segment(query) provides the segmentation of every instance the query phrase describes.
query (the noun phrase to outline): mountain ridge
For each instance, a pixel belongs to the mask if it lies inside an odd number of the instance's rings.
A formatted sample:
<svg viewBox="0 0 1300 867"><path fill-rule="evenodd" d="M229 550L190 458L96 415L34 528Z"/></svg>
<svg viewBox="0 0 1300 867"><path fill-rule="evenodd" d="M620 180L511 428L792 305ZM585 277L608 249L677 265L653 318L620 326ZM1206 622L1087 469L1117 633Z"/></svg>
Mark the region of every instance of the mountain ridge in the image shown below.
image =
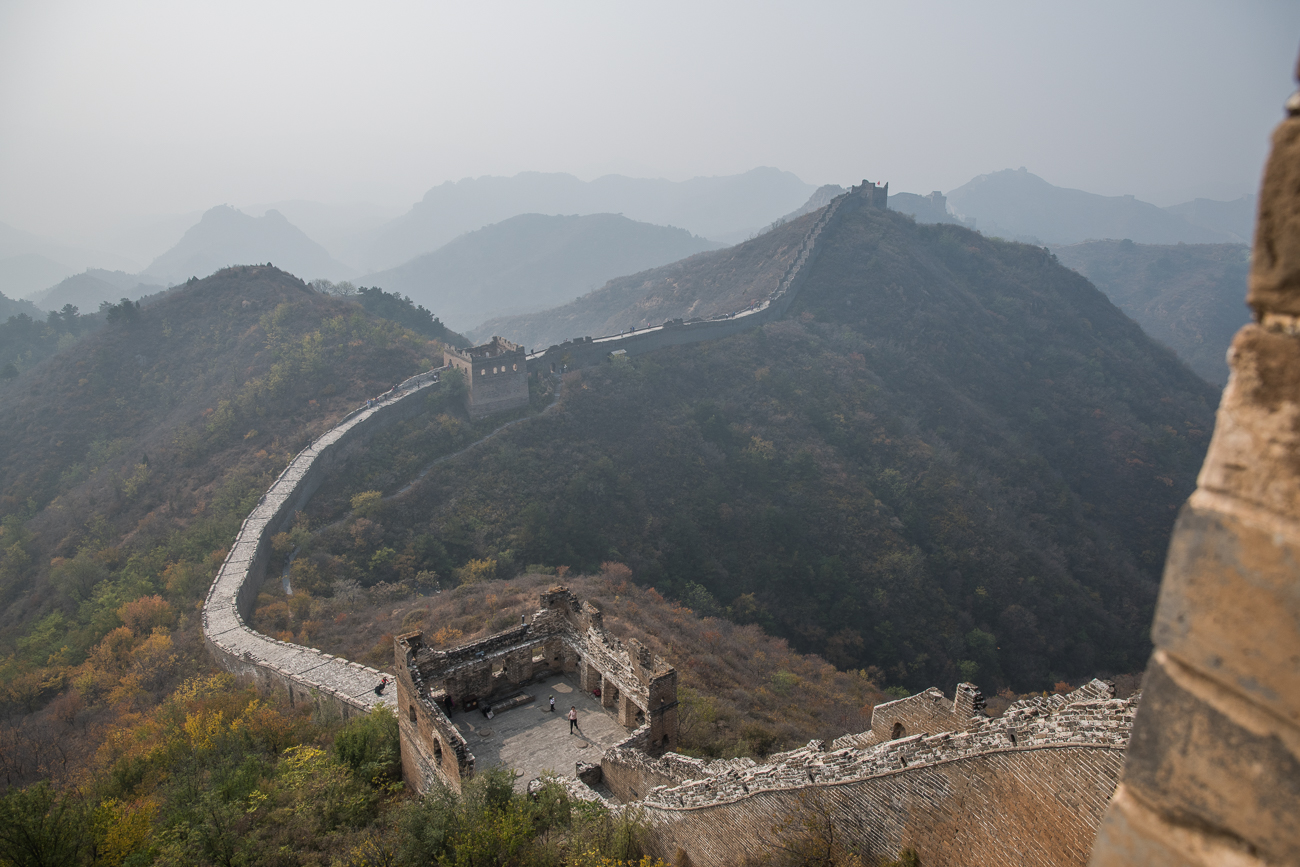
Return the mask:
<svg viewBox="0 0 1300 867"><path fill-rule="evenodd" d="M464 330L492 317L544 310L584 294L618 276L675 261L720 246L681 229L638 222L616 214L558 216L522 214L462 235L436 250L386 271L366 275L361 281L404 293L439 311L439 315L453 327Z"/></svg>
<svg viewBox="0 0 1300 867"><path fill-rule="evenodd" d="M511 177L489 176L448 181L429 190L407 213L385 225L377 235L365 265L374 270L390 268L435 249L466 232L525 213L556 214L617 213L640 222L680 228L714 241L733 242L802 204L814 188L787 172L763 166L739 175L695 178L680 182L607 175L586 183L566 173L523 172Z"/></svg>
<svg viewBox="0 0 1300 867"><path fill-rule="evenodd" d="M140 273L139 277L172 284L181 283L192 277L203 277L230 266L278 261L287 271L305 275L306 279L324 278L335 279L353 276L354 270L334 260L322 246L311 239L276 210L271 210L261 217L252 217L226 204L207 210L197 223L190 227L176 245L158 257Z"/></svg>
<svg viewBox="0 0 1300 867"><path fill-rule="evenodd" d="M1129 239L1137 243L1159 244L1186 243L1225 243L1241 240L1228 232L1190 222L1177 210L1185 206L1163 209L1130 196L1104 196L1054 185L1022 168L1018 170L1007 169L978 176L947 194L949 205L959 217L976 220L977 228L984 233L1037 244L1070 244L1103 239Z"/></svg>

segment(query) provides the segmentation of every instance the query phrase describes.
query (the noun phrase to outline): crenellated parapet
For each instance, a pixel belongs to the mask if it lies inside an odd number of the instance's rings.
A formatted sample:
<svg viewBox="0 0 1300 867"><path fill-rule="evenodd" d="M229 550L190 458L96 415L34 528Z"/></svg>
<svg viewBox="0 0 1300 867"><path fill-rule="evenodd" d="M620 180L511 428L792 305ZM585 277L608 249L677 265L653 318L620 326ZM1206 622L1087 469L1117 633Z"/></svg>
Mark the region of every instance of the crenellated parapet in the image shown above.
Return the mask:
<svg viewBox="0 0 1300 867"><path fill-rule="evenodd" d="M1112 685L1095 680L1072 693L1017 702L997 719L975 714L951 731L915 734L862 746L816 741L760 762L749 759L707 761L672 755L650 757L636 750L609 750L605 757L605 780L618 779L625 791L639 791L638 811L654 826L660 855L680 849L699 867L727 865L762 856L773 844L772 829L813 816L833 823L836 835L865 856L893 858L902 847L916 848L924 865L1011 864L1040 865L1082 864L1118 776L1140 699L1115 699Z"/></svg>

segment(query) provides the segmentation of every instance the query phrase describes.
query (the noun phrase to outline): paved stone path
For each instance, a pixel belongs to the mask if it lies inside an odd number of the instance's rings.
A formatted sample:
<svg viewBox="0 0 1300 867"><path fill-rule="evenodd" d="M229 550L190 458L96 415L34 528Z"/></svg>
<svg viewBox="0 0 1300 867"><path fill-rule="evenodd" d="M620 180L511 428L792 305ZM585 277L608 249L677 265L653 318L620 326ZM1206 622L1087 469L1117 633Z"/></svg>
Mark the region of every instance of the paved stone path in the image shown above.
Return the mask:
<svg viewBox="0 0 1300 867"><path fill-rule="evenodd" d="M605 750L627 739L628 731L617 722L616 718L602 707L598 698L579 689L576 681L563 675L528 685L526 692L535 698L532 703L500 713L489 721L478 711L454 713L452 721L468 742L480 770L502 764L516 770L517 785L521 786L549 771L573 777L577 761L598 763ZM570 734L567 712L577 705L579 734ZM556 712L549 713L547 699L552 694L556 699Z"/></svg>

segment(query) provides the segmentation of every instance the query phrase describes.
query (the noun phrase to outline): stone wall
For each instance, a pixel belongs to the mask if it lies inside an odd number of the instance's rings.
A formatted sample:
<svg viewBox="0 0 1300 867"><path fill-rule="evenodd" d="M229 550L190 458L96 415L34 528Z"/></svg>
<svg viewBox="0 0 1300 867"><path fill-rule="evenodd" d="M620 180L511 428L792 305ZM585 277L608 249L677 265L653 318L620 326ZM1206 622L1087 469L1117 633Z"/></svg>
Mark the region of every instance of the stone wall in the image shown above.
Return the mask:
<svg viewBox="0 0 1300 867"><path fill-rule="evenodd" d="M581 689L592 693L598 689L604 706L613 710L622 726L636 730L625 746L634 742L643 749L666 750L677 744L676 671L635 640L625 643L604 630L600 612L561 586L541 594L541 605L529 621L496 634L447 649L436 649L425 644L420 631L395 637L396 673L405 712L401 730L404 769L410 767L409 783L419 791L426 791L436 777L455 789L474 772L474 758L443 710L448 701L461 708L472 702L481 706L505 699L538 678L560 672L576 674Z"/></svg>
<svg viewBox="0 0 1300 867"><path fill-rule="evenodd" d="M409 379L379 399L354 412L295 457L275 481L242 524L205 600L202 619L205 641L218 664L242 680L287 696L291 703L307 699L325 711L344 717L367 713L378 704L394 705L393 695L378 696L372 691L384 674L378 670L308 648L270 638L252 630L246 622L265 577L270 555L270 538L289 524L294 513L302 508L334 464L346 458L348 449L381 428L424 412L427 390L438 386L440 371L431 371Z"/></svg>
<svg viewBox="0 0 1300 867"><path fill-rule="evenodd" d="M864 182L864 188L857 187L833 200L806 234L798 252L768 297L755 307L712 319L672 320L661 325L610 336L576 338L528 356L528 372L539 374L550 374L597 364L609 358L611 352L622 350L629 355L638 355L664 348L726 337L782 317L802 286L819 251L817 242L827 227L833 224L842 208L859 206L882 207L875 192L881 190Z"/></svg>
<svg viewBox="0 0 1300 867"><path fill-rule="evenodd" d="M495 335L489 343L462 350L452 348L444 352L444 364L464 372L467 389L467 410L473 420L500 412L527 406L529 399L527 359L523 348Z"/></svg>
<svg viewBox="0 0 1300 867"><path fill-rule="evenodd" d="M964 728L984 708L984 701L979 689L972 684L958 684L954 700L950 701L937 689L933 688L909 697L877 705L873 708L870 730L877 742L918 734L932 734Z"/></svg>
<svg viewBox="0 0 1300 867"><path fill-rule="evenodd" d="M649 790L637 806L655 828L659 854L672 857L680 848L697 867L732 865L758 858L776 842L775 828L796 814L820 814L834 822L836 835L869 857L895 857L902 847L913 847L927 867L1007 863L1038 865L1083 864L1119 773L1138 700L1097 699L1097 690L1018 703L998 719L976 718L967 731L911 736L864 748L827 749L820 741L760 763L745 759L711 762L666 756L654 761L632 751L611 751L603 765L607 784L631 790L659 779L673 781Z"/></svg>
<svg viewBox="0 0 1300 867"><path fill-rule="evenodd" d="M1198 485L1175 524L1152 632L1155 648L1145 676L1146 703L1135 728L1124 772L1093 851L1092 866L1300 864L1300 637L1300 95L1287 101L1289 116L1277 129L1262 185L1248 299L1256 320L1239 331L1229 352L1230 374Z"/></svg>

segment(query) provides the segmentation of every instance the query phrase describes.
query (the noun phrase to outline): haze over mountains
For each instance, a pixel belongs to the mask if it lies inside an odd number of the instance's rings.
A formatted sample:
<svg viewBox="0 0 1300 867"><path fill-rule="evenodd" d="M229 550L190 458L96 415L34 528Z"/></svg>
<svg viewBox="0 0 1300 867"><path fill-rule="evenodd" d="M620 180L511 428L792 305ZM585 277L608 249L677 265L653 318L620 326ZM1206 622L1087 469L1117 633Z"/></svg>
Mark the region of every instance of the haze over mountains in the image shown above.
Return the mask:
<svg viewBox="0 0 1300 867"><path fill-rule="evenodd" d="M433 310L451 327L461 331L479 324L490 317L546 309L588 293L612 278L671 262L721 246L681 229L636 222L620 215L552 216L526 213L461 236L433 252L418 257L394 269L365 276L362 282L404 293Z"/></svg>
<svg viewBox="0 0 1300 867"><path fill-rule="evenodd" d="M276 210L271 210L261 217L252 217L230 206L218 206L204 213L200 221L188 230L178 244L154 260L141 274L155 282L180 283L194 276L205 276L227 266L270 262L293 273L308 275L312 278L340 279L353 276L354 270L334 260L322 246L311 239Z"/></svg>
<svg viewBox="0 0 1300 867"><path fill-rule="evenodd" d="M524 213L557 214L617 213L636 221L683 228L693 234L724 243L734 243L804 203L815 188L788 172L763 167L735 176L699 177L681 182L610 175L586 183L569 174L526 172L510 177L488 176L444 183L430 190L408 213L386 225L379 233L364 264L367 269L390 268L437 248L463 233Z"/></svg>
<svg viewBox="0 0 1300 867"><path fill-rule="evenodd" d="M530 348L544 348L572 337L606 335L657 324L676 318L705 318L736 311L769 295L792 260L813 218L806 214L744 243L612 280L599 289L552 309L530 314L493 318L466 334L479 342L499 333Z"/></svg>
<svg viewBox="0 0 1300 867"><path fill-rule="evenodd" d="M1253 195L1229 203L1199 200L1163 209L1130 196L1104 196L1055 186L1022 168L1004 170L980 176L947 194L949 208L957 215L974 220L981 233L1039 244L1073 244L1089 240L1128 239L1137 243L1152 244L1248 242L1253 231Z"/></svg>
<svg viewBox="0 0 1300 867"><path fill-rule="evenodd" d="M1223 387L1228 377L1226 354L1234 334L1252 318L1244 301L1251 250L1244 244L1219 244L1142 245L1127 241L1105 240L1052 248L1062 263L1087 277L1152 337L1172 348L1193 370L1209 382Z"/></svg>
<svg viewBox="0 0 1300 867"><path fill-rule="evenodd" d="M405 294L474 340L500 333L538 348L572 337L721 312L695 296L700 287L676 284L672 264L722 245L719 240L761 236L820 208L845 189L834 183L815 188L787 172L762 168L739 175L676 182L608 176L587 183L566 174L527 172L510 177L475 177L433 188L405 214L385 222L391 212L372 206L290 201L240 210L224 205L205 212L176 243L137 275L131 267L74 271L64 262L121 261L0 226L0 293L50 311L71 303L87 313L123 297L136 298L232 264L271 262L307 279L348 280ZM945 195L894 192L889 206L923 223L964 223L986 234L1059 247L1092 239L1127 239L1140 244L1225 243L1252 235L1255 204L1252 195L1226 203L1201 199L1163 208L1128 197L1108 197L1055 186L1023 169L985 174ZM1224 341L1242 315L1237 289L1220 256L1172 252L1145 257L1177 262L1177 278L1156 278L1142 256L1110 256L1106 266L1065 257L1114 296L1114 300L1212 382L1222 382ZM715 283L729 285L728 298L758 291L759 272L743 275L749 253L740 249L719 259ZM413 253L379 272L355 267L367 260L390 260ZM162 220L159 237L176 229Z"/></svg>

